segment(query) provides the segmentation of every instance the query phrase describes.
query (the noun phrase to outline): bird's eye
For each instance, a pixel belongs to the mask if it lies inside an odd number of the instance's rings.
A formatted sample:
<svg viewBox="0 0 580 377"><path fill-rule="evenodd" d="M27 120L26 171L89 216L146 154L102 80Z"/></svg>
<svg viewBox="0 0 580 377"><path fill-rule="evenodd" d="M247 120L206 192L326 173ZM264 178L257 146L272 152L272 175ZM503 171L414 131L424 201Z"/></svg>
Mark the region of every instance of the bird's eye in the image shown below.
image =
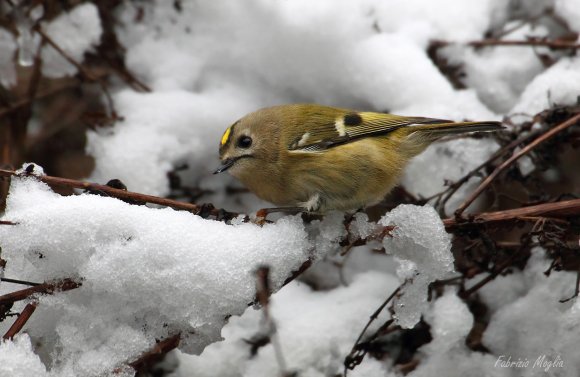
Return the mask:
<svg viewBox="0 0 580 377"><path fill-rule="evenodd" d="M240 136L237 141L237 146L241 148L247 149L248 148L252 145L252 138L248 136Z"/></svg>

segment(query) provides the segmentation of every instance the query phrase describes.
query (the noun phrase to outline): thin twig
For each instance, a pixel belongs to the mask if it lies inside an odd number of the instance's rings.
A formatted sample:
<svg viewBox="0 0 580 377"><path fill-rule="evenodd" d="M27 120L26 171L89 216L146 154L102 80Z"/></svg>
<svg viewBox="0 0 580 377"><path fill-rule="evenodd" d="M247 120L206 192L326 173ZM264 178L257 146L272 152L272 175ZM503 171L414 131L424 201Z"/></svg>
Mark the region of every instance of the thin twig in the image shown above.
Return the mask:
<svg viewBox="0 0 580 377"><path fill-rule="evenodd" d="M569 301L579 296L580 292L580 270L578 270L576 276L576 282L574 294L571 297L564 299L559 300L560 303L564 303Z"/></svg>
<svg viewBox="0 0 580 377"><path fill-rule="evenodd" d="M13 324L4 335L3 338L5 340L12 339L24 326L34 312L36 308L37 304L33 302L27 304Z"/></svg>
<svg viewBox="0 0 580 377"><path fill-rule="evenodd" d="M273 347L278 365L282 376L287 376L291 374L288 372L285 360L278 337L277 332L276 324L270 313L269 306L269 298L271 290L269 278L269 273L270 269L269 266L260 266L256 272L256 296L257 300L262 306L264 325Z"/></svg>
<svg viewBox="0 0 580 377"><path fill-rule="evenodd" d="M81 64L74 59L55 42L42 28L39 23L35 28L35 29L45 42L49 44L53 48L66 60L76 68L82 75L84 77L90 81L95 82L101 87L102 91L106 98L109 110L111 115L115 118L117 117L114 105L114 103L107 87L103 80L94 75L89 71Z"/></svg>
<svg viewBox="0 0 580 377"><path fill-rule="evenodd" d="M88 182L79 181L71 179L43 175L34 177L39 180L50 185L69 187L80 189L100 191L116 198L134 200L134 201L150 203L170 207L176 209L190 211L197 214L203 209L203 205L197 205L149 195L119 189L104 185ZM15 171L0 169L0 176L20 176ZM208 211L210 215L217 216L223 215L224 211L214 208ZM227 212L228 216L233 217L237 216L237 213ZM31 176L24 173L22 176Z"/></svg>
<svg viewBox="0 0 580 377"><path fill-rule="evenodd" d="M181 339L181 335L182 334L178 333L156 343L154 347L150 350L144 353L138 358L134 361L127 364L137 371L138 371L157 362L166 354L170 351L178 347Z"/></svg>
<svg viewBox="0 0 580 377"><path fill-rule="evenodd" d="M43 294L51 294L55 292L68 291L79 287L83 284L74 281L70 279L63 279L58 281L54 282L40 284L35 286L0 296L0 305L9 304L19 301L24 300L33 295L38 293Z"/></svg>
<svg viewBox="0 0 580 377"><path fill-rule="evenodd" d="M509 40L487 39L482 40L478 41L472 41L468 43L468 45L477 48L487 47L494 46L516 46L527 47L531 46L542 47L547 47L551 49L580 49L580 44L572 41L540 39L536 38L531 38L527 40Z"/></svg>
<svg viewBox="0 0 580 377"><path fill-rule="evenodd" d="M580 49L580 45L574 41L563 40L557 39L553 40L536 38L532 38L525 40L503 40L494 38L492 39L487 39L472 41L466 43L452 42L440 40L433 40L431 43L437 48L453 45L459 45L463 44L474 48L493 47L545 47L556 50L559 49Z"/></svg>
<svg viewBox="0 0 580 377"><path fill-rule="evenodd" d="M359 335L352 348L350 352L347 356L344 361L344 377L346 377L349 369L353 370L355 366L360 364L365 356L366 352L358 352L360 351L357 347L361 341L364 335L370 326L378 317L383 310L394 297L399 293L402 288L402 284L396 288L370 317L369 320Z"/></svg>
<svg viewBox="0 0 580 377"><path fill-rule="evenodd" d="M479 213L479 214L470 215L468 219L449 218L443 219L443 223L446 228L452 228L460 226L512 220L528 217L568 217L580 215L580 198L571 200L548 203L500 211Z"/></svg>
<svg viewBox="0 0 580 377"><path fill-rule="evenodd" d="M487 160L472 170L457 181L453 183L445 190L424 200L428 201L434 198L439 197L435 204L435 205L439 210L443 209L448 200L455 194L460 187L478 174L480 170L488 166L493 162L503 156L517 146L537 136L541 132L538 131L532 132L521 138L515 140L493 153Z"/></svg>
<svg viewBox="0 0 580 377"><path fill-rule="evenodd" d="M537 138L529 144L523 148L517 153L513 155L494 170L478 187L470 196L455 212L455 216L459 217L469 205L471 205L476 198L493 182L498 175L510 166L516 161L528 153L537 146L565 129L577 124L580 120L580 114L577 114L566 121L551 129Z"/></svg>
<svg viewBox="0 0 580 377"><path fill-rule="evenodd" d="M8 278L2 277L0 280L8 283L19 284L23 285L36 286L40 285L43 283L38 283L27 281L15 279Z"/></svg>

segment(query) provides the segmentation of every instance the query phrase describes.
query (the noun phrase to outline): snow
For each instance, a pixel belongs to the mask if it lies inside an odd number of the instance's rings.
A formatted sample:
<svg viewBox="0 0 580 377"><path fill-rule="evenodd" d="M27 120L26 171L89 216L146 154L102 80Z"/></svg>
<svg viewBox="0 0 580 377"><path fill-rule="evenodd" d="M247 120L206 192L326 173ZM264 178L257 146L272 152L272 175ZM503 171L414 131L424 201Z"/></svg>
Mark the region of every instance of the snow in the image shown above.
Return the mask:
<svg viewBox="0 0 580 377"><path fill-rule="evenodd" d="M26 330L35 337L55 333L55 342L44 345L55 352L63 373L68 371L70 375L96 375L137 356L152 345L155 338L163 338L173 333L181 332L183 336L181 347L188 352L201 352L206 345L219 339L225 316L242 312L254 299L255 287L253 271L258 265L265 264L272 266L273 289L278 289L287 277L309 258L311 248L300 217L286 217L263 227L248 223L234 226L215 221L205 220L186 212L129 205L116 199L91 195L63 197L53 192L44 184L32 178L14 178L5 215L20 225L0 228L4 258L7 262L6 275L34 281L47 281L64 278L82 279L82 287L68 293L40 297L36 318L55 318L53 323L31 321Z"/></svg>
<svg viewBox="0 0 580 377"><path fill-rule="evenodd" d="M576 0L555 0L555 12L566 21L571 28L576 32L580 32L580 1Z"/></svg>
<svg viewBox="0 0 580 377"><path fill-rule="evenodd" d="M359 275L348 287L340 287L327 292L317 292L300 283L294 283L286 287L272 297L271 314L278 324L278 336L289 370L297 371L302 376L321 377L340 374L344 368L342 363L368 319L370 309L377 308L391 292L395 290L398 284L394 277L376 272L369 272ZM261 313L249 308L240 318L232 318L222 333L226 340L207 347L203 354L199 356L180 355L182 366L179 376L188 376L193 374L201 376L276 376L279 370L271 344L261 348L256 356L249 358L249 345L244 340L251 339L259 327ZM387 318L384 312L369 330L370 334L379 327ZM371 370L381 370L376 364ZM312 336L312 330L316 328L316 336Z"/></svg>
<svg viewBox="0 0 580 377"><path fill-rule="evenodd" d="M16 42L14 36L7 30L0 27L0 84L6 87L10 87L16 85L16 74L15 67L13 63L14 55L17 48Z"/></svg>
<svg viewBox="0 0 580 377"><path fill-rule="evenodd" d="M98 44L102 31L97 8L94 4L88 3L84 3L73 8L70 12L61 14L55 19L48 23L43 23L43 30L49 37L73 59L78 62L82 62L84 53ZM41 52L42 63L42 72L44 76L52 78L57 78L69 75L73 75L77 73L77 68L51 46L44 46Z"/></svg>
<svg viewBox="0 0 580 377"><path fill-rule="evenodd" d="M475 294L488 310L489 322L482 339L489 353L470 350L464 342L475 321L466 302L451 288L427 301L429 283L450 277L454 269L450 238L434 208L402 205L387 213L355 214L347 233L343 213L334 213L305 225L299 216L282 216L262 227L236 219L228 225L170 209L130 205L116 199L85 194L63 198L32 177L12 180L5 219L20 225L0 227L1 257L7 260L5 277L37 281L72 278L83 282L79 289L38 297L38 308L16 339L0 343L0 376L103 376L120 367L119 377L134 375L124 364L150 349L157 340L181 332L176 376L274 376L280 372L270 343L251 358L247 340L260 332L263 311L254 306L256 266L270 265L273 293L270 309L288 368L308 377L334 376L342 372L342 363L372 313L402 283L402 294L394 299L393 314L386 308L366 333L370 334L392 316L403 329L412 328L422 318L429 326L433 340L419 349L414 360L420 363L407 376L536 376L544 372L537 368L514 369L494 366L502 354L513 358L562 357L566 367L551 370L552 375L578 376L578 299L559 304L558 300L572 295L576 274L567 271L543 275L549 264L542 249L536 250L524 270L497 277ZM180 2L182 11L175 10L175 2L124 2L116 14L119 39L126 48L126 67L153 91L139 94L118 82L111 82L110 90L119 119L111 126L87 133L87 151L95 160L95 170L87 180L103 183L118 177L133 191L162 196L169 194L168 172L185 163L189 168L179 173L184 183L213 191L201 199L227 209L251 213L269 205L250 195L226 195L226 187L241 187L229 175L211 175L218 163L217 146L224 129L249 112L274 104L312 102L355 109L462 120L497 120L523 112L526 120L554 104L575 105L579 94L580 58L564 52L517 47L473 49L464 42L483 39L490 29L501 24L504 31L515 25L513 19L534 17L549 6L575 30L580 32L579 0L482 0L474 3L461 0L361 0L277 1L255 0L240 2ZM401 185L415 196L426 198L441 191L487 159L500 147L492 137L447 139L434 144L408 164ZM41 26L77 62L97 46L103 31L96 6L85 1ZM28 65L39 40L38 34L18 36L0 28L0 80L5 87L15 85L15 55L25 55ZM438 52L463 69L466 89L456 90L427 54L429 43L436 38L454 43ZM348 376L391 377L402 373L392 365L394 354L380 359L368 355ZM55 78L79 73L49 45L42 47L42 75ZM544 19L506 34L503 39L524 39L529 36L557 36L555 23ZM368 237L387 224L395 227L388 238L353 248L343 257L340 243ZM481 181L475 176L451 197L444 209L450 214ZM308 259L315 263L299 280L282 287L283 282ZM534 164L526 158L517 162L523 175L533 172ZM0 294L23 288L3 281ZM557 59L554 65L544 67L537 54ZM465 283L469 288L485 277L479 275ZM29 301L17 303L12 310L18 313ZM13 321L0 322L1 335ZM544 173L558 179L560 173L555 169ZM42 167L35 166L34 175L43 175ZM39 17L41 7L30 16Z"/></svg>
<svg viewBox="0 0 580 377"><path fill-rule="evenodd" d="M560 304L559 300L570 297L575 283L576 273L560 273L547 277L543 272L549 268L550 261L546 260L542 249L536 249L533 254L524 273L527 289L515 299L499 308L491 320L483 338L484 344L496 355L510 355L514 361L527 359L532 367L536 360L545 355L546 360L555 360L557 356L564 361L564 367L555 367L549 372L568 377L577 376L580 369L580 361L577 356L577 340L580 333L577 323L580 310L580 302L575 300ZM545 369L537 366L518 370L522 376L535 376L544 375Z"/></svg>
<svg viewBox="0 0 580 377"><path fill-rule="evenodd" d="M0 340L0 377L28 377L32 376L39 377L48 376L46 368L38 356L34 352L29 336L24 334L18 336L12 341L4 341Z"/></svg>
<svg viewBox="0 0 580 377"><path fill-rule="evenodd" d="M423 311L427 308L427 293L429 284L434 281L447 278L450 273L454 271L454 259L451 253L451 237L446 231L438 214L432 207L428 206L401 205L382 217L379 223L384 226L395 225L394 229L389 236L384 238L383 242L386 252L394 255L396 260L399 264L397 275L403 286L401 291L402 295L395 299L395 312L394 317L399 325L404 328L411 328L417 324Z"/></svg>
<svg viewBox="0 0 580 377"><path fill-rule="evenodd" d="M492 139L471 139L467 138L432 144L424 152L413 159L405 170L402 180L402 183L411 194L427 197L434 195L447 189L446 182L455 182L490 158L500 146ZM478 186L481 180L479 177L473 177L454 194L445 205L445 209L448 213L456 208L463 202L464 198Z"/></svg>
<svg viewBox="0 0 580 377"><path fill-rule="evenodd" d="M534 78L528 85L523 92L518 102L514 106L511 111L513 113L524 113L531 116L541 111L554 105L572 105L577 103L580 92L576 83L580 81L580 58L563 58L548 69Z"/></svg>

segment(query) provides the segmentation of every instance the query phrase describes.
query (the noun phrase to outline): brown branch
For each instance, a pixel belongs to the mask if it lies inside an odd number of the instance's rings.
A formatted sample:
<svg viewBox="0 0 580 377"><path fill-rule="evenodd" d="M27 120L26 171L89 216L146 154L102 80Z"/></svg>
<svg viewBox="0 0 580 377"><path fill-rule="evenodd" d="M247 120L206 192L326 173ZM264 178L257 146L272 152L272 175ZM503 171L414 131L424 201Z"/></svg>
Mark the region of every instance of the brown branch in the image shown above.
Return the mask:
<svg viewBox="0 0 580 377"><path fill-rule="evenodd" d="M513 155L494 170L478 187L470 196L455 212L455 216L459 217L469 205L471 205L476 198L505 170L520 158L528 153L540 144L554 136L560 132L576 124L580 121L580 114L577 114L566 121L551 129L537 138L529 144L523 148L517 153Z"/></svg>
<svg viewBox="0 0 580 377"><path fill-rule="evenodd" d="M485 161L458 180L449 185L449 187L443 191L424 200L427 201L437 197L438 199L435 204L439 211L443 209L449 199L458 191L460 187L478 174L480 170L488 166L496 160L503 156L514 148L532 138L537 136L540 132L532 132L521 138L515 140L506 145L495 152Z"/></svg>
<svg viewBox="0 0 580 377"><path fill-rule="evenodd" d="M366 350L359 350L358 347L364 335L372 323L377 319L379 315L384 309L388 304L401 290L403 285L396 288L370 317L369 320L359 335L352 348L349 354L345 357L344 364L344 376L346 377L348 369L352 370L355 366L360 364L364 358L366 354Z"/></svg>
<svg viewBox="0 0 580 377"><path fill-rule="evenodd" d="M181 339L181 335L182 334L178 333L156 343L154 347L148 351L144 353L138 358L134 361L127 364L137 371L139 371L160 361L163 356L172 350L178 347ZM120 370L118 369L114 371L119 374Z"/></svg>
<svg viewBox="0 0 580 377"><path fill-rule="evenodd" d="M500 211L479 213L479 214L470 215L469 219L453 218L442 219L446 228L452 228L464 225L468 225L513 220L521 218L538 216L565 217L580 216L580 198L571 200L548 203Z"/></svg>
<svg viewBox="0 0 580 377"><path fill-rule="evenodd" d="M21 290L13 292L0 296L0 305L11 304L17 301L24 300L33 295L38 293L43 294L51 294L55 292L68 291L80 287L81 283L74 281L70 279L63 279L55 282L45 283Z"/></svg>
<svg viewBox="0 0 580 377"><path fill-rule="evenodd" d="M20 223L10 221L2 220L0 220L0 225L17 225Z"/></svg>
<svg viewBox="0 0 580 377"><path fill-rule="evenodd" d="M70 81L65 84L57 86L48 90L46 90L36 94L34 98L28 97L12 104L7 108L0 110L0 118L4 116L20 109L24 107L29 105L33 100L37 100L45 98L71 88L75 87L79 84L73 81Z"/></svg>
<svg viewBox="0 0 580 377"><path fill-rule="evenodd" d="M502 40L493 38L491 39L486 39L467 42L465 45L476 48L491 47L504 47L508 46L515 47L547 47L551 49L580 49L580 45L574 41L559 39L550 40L548 39L532 38L525 40ZM430 43L437 48L458 44L463 44L458 42L452 42L440 40L434 40Z"/></svg>
<svg viewBox="0 0 580 377"><path fill-rule="evenodd" d="M12 339L24 326L34 312L36 308L37 304L35 303L28 303L25 307L20 314L13 324L4 335L3 338L5 340Z"/></svg>
<svg viewBox="0 0 580 377"><path fill-rule="evenodd" d="M73 58L65 51L43 30L39 23L35 28L35 29L42 38L43 41L47 43L59 53L60 55L77 69L81 75L90 81L95 82L100 86L102 91L105 96L111 115L115 118L117 117L114 105L114 103L106 85L103 80L96 76L85 68L83 65L78 62Z"/></svg>
<svg viewBox="0 0 580 377"><path fill-rule="evenodd" d="M37 286L42 284L40 283L38 283L21 280L2 277L0 280L8 283L17 284L27 285L32 286Z"/></svg>
<svg viewBox="0 0 580 377"><path fill-rule="evenodd" d="M121 199L125 199L161 205L180 210L186 210L198 214L204 209L204 206L182 202L150 195L143 194L110 187L110 186L58 177L44 175L42 176L33 176L37 179L50 185L69 187L80 189L100 191L105 193L113 197ZM0 176L21 176L14 171L0 169ZM210 215L218 217L223 215L224 211L214 208L207 211ZM227 212L228 216L236 217L237 213ZM24 173L22 176L31 176Z"/></svg>
<svg viewBox="0 0 580 377"><path fill-rule="evenodd" d="M580 49L580 44L573 41L561 40L552 40L544 39L533 38L526 40L509 40L487 39L482 40L478 41L472 41L467 44L475 48L480 48L494 46L516 46L527 47L531 46L542 47L547 47L551 49Z"/></svg>

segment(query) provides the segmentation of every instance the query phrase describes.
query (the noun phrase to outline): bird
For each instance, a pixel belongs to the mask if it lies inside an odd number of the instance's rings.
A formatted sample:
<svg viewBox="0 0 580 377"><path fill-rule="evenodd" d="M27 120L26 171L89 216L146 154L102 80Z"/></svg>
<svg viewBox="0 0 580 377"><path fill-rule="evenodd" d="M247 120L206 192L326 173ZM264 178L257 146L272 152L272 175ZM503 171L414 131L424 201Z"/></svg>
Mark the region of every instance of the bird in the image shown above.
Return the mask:
<svg viewBox="0 0 580 377"><path fill-rule="evenodd" d="M260 109L241 118L226 129L220 141L219 154L221 165L214 173L229 172L260 198L282 208L297 208L307 212L322 213L333 210L344 211L355 211L381 202L398 182L408 162L423 151L434 141L444 136L481 131L497 131L503 128L502 123L495 121L461 122L424 117L404 116L378 112L359 111L314 104L287 104Z"/></svg>

